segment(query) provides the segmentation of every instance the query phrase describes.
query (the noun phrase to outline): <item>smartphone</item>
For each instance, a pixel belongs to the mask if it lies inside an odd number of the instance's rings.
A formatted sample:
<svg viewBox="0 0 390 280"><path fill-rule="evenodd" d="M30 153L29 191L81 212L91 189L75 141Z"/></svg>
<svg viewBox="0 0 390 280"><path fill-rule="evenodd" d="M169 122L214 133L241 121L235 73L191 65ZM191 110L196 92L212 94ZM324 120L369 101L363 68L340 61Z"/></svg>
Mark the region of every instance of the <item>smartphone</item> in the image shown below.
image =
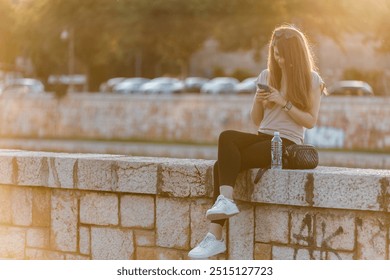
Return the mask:
<svg viewBox="0 0 390 280"><path fill-rule="evenodd" d="M272 91L270 87L269 86L264 84L258 83L257 86L257 88L266 92L270 92Z"/></svg>

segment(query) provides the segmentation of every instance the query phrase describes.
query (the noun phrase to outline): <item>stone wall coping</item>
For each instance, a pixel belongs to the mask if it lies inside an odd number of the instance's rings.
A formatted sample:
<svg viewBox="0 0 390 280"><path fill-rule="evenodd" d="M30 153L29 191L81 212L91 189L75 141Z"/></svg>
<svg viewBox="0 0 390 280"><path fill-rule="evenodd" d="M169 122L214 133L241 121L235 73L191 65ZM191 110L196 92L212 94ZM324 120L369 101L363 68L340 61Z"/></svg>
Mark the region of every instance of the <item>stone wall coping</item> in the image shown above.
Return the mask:
<svg viewBox="0 0 390 280"><path fill-rule="evenodd" d="M142 195L155 195L176 198L211 198L213 189L212 169L214 160L137 157L118 155L53 153L12 150L0 150L0 184L32 187L36 186L53 188L137 194ZM390 170L340 168L320 166L312 170L268 170L258 184L253 183L257 169L242 172L237 180L235 191L235 197L238 201L258 203L325 208L388 212L390 207Z"/></svg>

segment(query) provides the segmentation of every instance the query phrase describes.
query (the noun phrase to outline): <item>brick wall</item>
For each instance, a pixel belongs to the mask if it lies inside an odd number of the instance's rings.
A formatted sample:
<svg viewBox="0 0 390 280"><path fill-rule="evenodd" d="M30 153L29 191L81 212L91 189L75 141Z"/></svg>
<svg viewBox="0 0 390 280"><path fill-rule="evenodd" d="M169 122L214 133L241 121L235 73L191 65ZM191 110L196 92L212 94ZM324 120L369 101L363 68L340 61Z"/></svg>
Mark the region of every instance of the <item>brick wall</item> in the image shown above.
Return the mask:
<svg viewBox="0 0 390 280"><path fill-rule="evenodd" d="M132 157L109 155L46 153L2 150L0 154L0 245L0 258L5 259L186 259L188 251L199 242L207 231L208 222L205 218L205 212L212 204L212 161L202 160ZM390 171L319 167L315 170L299 171L268 171L257 185L252 184L256 169L241 173L237 182L235 196L241 212L230 220L224 232L228 245L228 252L215 258L220 259L389 259L389 190Z"/></svg>
<svg viewBox="0 0 390 280"><path fill-rule="evenodd" d="M195 143L216 143L220 132L227 129L235 129L256 132L256 127L251 123L249 115L252 100L252 96L198 96L194 95L172 96L130 96L102 94L71 94L61 99L57 99L50 93L31 95L16 94L10 95L3 95L0 99L0 137L58 139L104 139L153 141ZM307 141L321 147L334 147L350 149L360 149L381 150L390 148L390 109L390 98L324 97L322 103L317 127L307 132Z"/></svg>

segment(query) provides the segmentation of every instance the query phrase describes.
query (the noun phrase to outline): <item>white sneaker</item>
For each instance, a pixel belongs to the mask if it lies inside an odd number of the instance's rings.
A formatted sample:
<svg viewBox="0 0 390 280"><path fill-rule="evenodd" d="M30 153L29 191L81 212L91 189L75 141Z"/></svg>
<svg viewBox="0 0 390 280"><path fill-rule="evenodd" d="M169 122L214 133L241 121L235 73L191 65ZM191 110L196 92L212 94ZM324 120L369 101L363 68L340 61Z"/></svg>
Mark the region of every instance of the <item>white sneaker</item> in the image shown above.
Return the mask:
<svg viewBox="0 0 390 280"><path fill-rule="evenodd" d="M209 220L213 221L214 220L219 220L226 219L239 213L239 210L235 203L232 200L228 199L222 195L219 195L214 205L206 212L206 216Z"/></svg>
<svg viewBox="0 0 390 280"><path fill-rule="evenodd" d="M205 259L218 254L222 253L226 251L226 246L224 240L217 240L215 236L211 233L209 232L201 242L187 254L192 259Z"/></svg>

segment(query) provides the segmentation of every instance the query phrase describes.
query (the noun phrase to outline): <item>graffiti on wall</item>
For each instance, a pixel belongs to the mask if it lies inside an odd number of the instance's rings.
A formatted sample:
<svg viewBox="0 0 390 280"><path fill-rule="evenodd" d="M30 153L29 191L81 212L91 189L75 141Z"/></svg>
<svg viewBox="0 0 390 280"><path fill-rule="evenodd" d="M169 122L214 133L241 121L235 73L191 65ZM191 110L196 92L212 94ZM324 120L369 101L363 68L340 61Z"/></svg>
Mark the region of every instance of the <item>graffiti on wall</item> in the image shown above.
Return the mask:
<svg viewBox="0 0 390 280"><path fill-rule="evenodd" d="M306 131L305 136L305 142L309 144L315 145L316 147L323 148L343 148L344 146L345 133L342 129L331 127L322 126L324 127L315 127Z"/></svg>
<svg viewBox="0 0 390 280"><path fill-rule="evenodd" d="M326 233L326 225L323 221L321 224L321 239L319 249L312 249L316 247L315 242L314 229L314 218L311 214L306 214L302 221L300 226L300 230L298 234L292 234L298 243L302 243L302 242L308 246L309 256L312 261L316 259L314 251L319 251L320 253L319 259L324 260L328 259L327 254L334 254L336 258L340 260L342 259L336 250L332 249L330 245L330 241L337 236L343 234L344 232L343 228L340 225L337 230L327 236ZM297 259L298 249L294 249L294 255L293 257L295 261Z"/></svg>

